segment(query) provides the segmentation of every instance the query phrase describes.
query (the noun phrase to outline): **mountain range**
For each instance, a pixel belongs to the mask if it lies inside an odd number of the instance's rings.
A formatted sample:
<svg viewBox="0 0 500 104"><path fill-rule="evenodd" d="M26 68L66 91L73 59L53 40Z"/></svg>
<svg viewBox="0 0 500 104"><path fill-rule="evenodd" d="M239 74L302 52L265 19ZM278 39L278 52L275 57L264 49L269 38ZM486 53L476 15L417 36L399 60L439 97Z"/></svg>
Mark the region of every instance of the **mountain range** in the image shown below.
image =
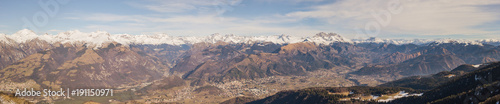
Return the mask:
<svg viewBox="0 0 500 104"><path fill-rule="evenodd" d="M102 46L103 43L114 42L126 45L133 44L153 44L157 45L159 44L180 45L200 43L202 42L209 43L215 43L220 41L228 43L256 43L271 42L277 44L286 44L309 41L319 44L328 44L336 42L353 43L383 43L400 45L403 44L415 44L419 45L433 43L431 42L444 43L464 43L474 45L488 44L495 45L500 45L500 40L494 39L467 40L465 39L381 39L373 37L366 39L347 39L335 33L326 33L322 32L310 37L300 37L285 35L259 36L239 36L231 34L227 35L214 34L207 36L179 36L181 37L170 36L166 34L144 35L116 34L111 34L104 31L100 31L85 33L77 30L62 32L58 34L54 35L47 34L39 35L32 31L27 29L24 29L10 35L2 34L0 32L0 42L11 44L15 44L24 43L30 40L37 39L52 43L80 43L78 42L88 43L88 45Z"/></svg>
<svg viewBox="0 0 500 104"><path fill-rule="evenodd" d="M254 80L279 77L302 78L307 76L318 77L316 73L329 74L342 77L341 81L353 82L357 85L365 85L374 86L386 83L387 87L410 87L392 85L388 82L395 80L412 80L403 78L416 75L431 75L450 70L454 75L460 75L451 70L466 63L474 67L479 64L500 61L500 51L499 40L421 39L408 40L402 39L382 39L372 38L364 40L358 39L347 39L335 33L319 33L311 37L299 37L283 35L271 36L243 36L214 34L209 36L193 37L179 37L169 36L165 34L149 35L110 34L103 31L85 33L78 31L68 31L53 35L46 34L38 35L30 30L22 30L11 35L0 34L0 85L0 89L33 88L41 89L46 88L56 89L61 88L114 88L127 91L131 89L138 89L142 92L153 92L188 86L215 89L213 96L228 89L213 86L222 83L232 83L233 81ZM436 88L436 86L421 86L422 89ZM367 87L362 91L373 89L381 90L377 88ZM288 96L293 93L287 93L282 96ZM413 86L414 82L405 84ZM300 82L308 82L301 78ZM392 88L382 89L383 90L393 90Z"/></svg>

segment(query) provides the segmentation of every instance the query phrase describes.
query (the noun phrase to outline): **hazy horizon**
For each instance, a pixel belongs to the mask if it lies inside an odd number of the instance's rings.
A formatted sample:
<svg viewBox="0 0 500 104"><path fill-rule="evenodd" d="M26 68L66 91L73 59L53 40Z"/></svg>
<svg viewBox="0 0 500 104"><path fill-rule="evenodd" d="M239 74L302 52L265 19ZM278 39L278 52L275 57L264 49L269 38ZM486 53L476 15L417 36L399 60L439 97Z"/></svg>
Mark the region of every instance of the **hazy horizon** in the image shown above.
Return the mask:
<svg viewBox="0 0 500 104"><path fill-rule="evenodd" d="M297 0L287 1L279 0L275 1L265 0L211 0L207 1L187 0L173 0L165 1L157 0L135 1L130 0L120 1L100 1L90 0L86 1L66 0L55 0L37 1L19 0L17 1L4 1L0 6L0 10L3 14L0 18L0 32L9 35L26 28L34 31L38 34L57 34L61 32L72 30L79 30L83 32L106 31L112 34L128 34L135 35L164 33L173 36L204 36L216 33L224 34L233 34L241 36L280 35L282 34L303 37L312 36L318 32L337 33L344 37L351 39L374 37L388 39L432 39L441 38L464 39L486 39L497 38L500 33L500 13L495 11L500 9L500 1L492 0L473 1L461 0L399 0L381 1L359 0Z"/></svg>
<svg viewBox="0 0 500 104"><path fill-rule="evenodd" d="M118 33L113 33L103 30L90 31L70 30L54 33L41 33L30 30L32 31L37 35L45 35L43 34L52 35L57 35L61 33L73 31L78 31L84 33L88 33L105 32L109 33L111 35L119 35L123 34L134 35L149 35L166 34L167 36L182 37L201 37L208 36L216 34L223 36L230 35L241 36L245 37L272 36L278 36L282 35L289 36L300 37L304 38L308 37L312 37L320 33L334 33L339 35L347 39L351 40L355 39L359 40L359 39L363 40L372 38L383 39L401 39L405 40L422 39L428 40L447 39L448 39L469 40L471 41L480 40L496 39L496 40L500 39L500 37L494 38L479 38L472 36L466 35L452 36L454 35L440 36L432 36L422 37L414 36L416 37L410 36L404 36L386 37L374 36L376 37L362 36L358 37L350 38L345 37L344 35L333 32L319 32L312 34L295 35L283 34L273 34L253 35L246 35L232 34L230 33L226 34L216 33L208 34L188 35L173 35L166 33L162 33L160 32L156 33L138 34ZM22 29L20 30L15 32L11 34L1 33L0 34L8 35L12 35L20 31L24 30L26 29ZM468 37L473 37L471 38L466 38Z"/></svg>

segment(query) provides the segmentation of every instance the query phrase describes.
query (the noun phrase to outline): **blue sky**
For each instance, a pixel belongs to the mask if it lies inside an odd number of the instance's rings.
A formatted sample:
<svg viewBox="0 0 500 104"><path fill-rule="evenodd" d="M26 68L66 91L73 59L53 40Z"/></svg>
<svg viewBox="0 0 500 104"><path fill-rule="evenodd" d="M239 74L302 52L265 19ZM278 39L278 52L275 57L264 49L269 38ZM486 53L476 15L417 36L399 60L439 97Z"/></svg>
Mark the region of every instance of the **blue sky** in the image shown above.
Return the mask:
<svg viewBox="0 0 500 104"><path fill-rule="evenodd" d="M99 30L107 31L113 34L147 34L166 33L173 36L203 36L215 33L226 34L233 34L246 36L265 35L276 35L285 34L295 36L311 36L320 32L334 32L348 38L366 38L370 37L391 38L450 38L471 39L500 38L500 0L146 0L142 1L134 0L0 0L0 33L11 34L21 29L28 28L38 33L56 34L60 32L71 30L79 30L85 32L91 32Z"/></svg>

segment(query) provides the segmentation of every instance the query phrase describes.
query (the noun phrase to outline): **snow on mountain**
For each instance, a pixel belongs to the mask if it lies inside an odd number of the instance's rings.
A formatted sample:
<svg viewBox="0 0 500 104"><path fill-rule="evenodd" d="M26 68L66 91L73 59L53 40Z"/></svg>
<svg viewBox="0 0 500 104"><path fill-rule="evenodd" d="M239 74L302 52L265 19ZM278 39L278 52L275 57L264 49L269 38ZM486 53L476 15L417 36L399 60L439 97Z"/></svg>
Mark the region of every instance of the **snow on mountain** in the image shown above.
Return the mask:
<svg viewBox="0 0 500 104"><path fill-rule="evenodd" d="M483 43L492 42L500 42L500 40L496 39L480 39L482 40L478 40L478 42L485 42Z"/></svg>
<svg viewBox="0 0 500 104"><path fill-rule="evenodd" d="M476 41L484 44L488 44L497 46L500 45L500 40L496 39L484 39Z"/></svg>
<svg viewBox="0 0 500 104"><path fill-rule="evenodd" d="M34 39L38 37L38 35L36 35L33 31L26 29L22 29L24 30L21 30L11 35L7 35L7 38L14 39L15 42L20 43L30 40Z"/></svg>
<svg viewBox="0 0 500 104"><path fill-rule="evenodd" d="M177 37L168 36L167 34L146 35L133 35L125 34L121 34L119 35L112 35L114 36L113 39L114 40L119 43L126 44L165 44L178 45L187 44L186 41L184 41L181 39Z"/></svg>
<svg viewBox="0 0 500 104"><path fill-rule="evenodd" d="M327 33L329 34L322 32L321 32L310 38L305 39L308 41L311 41L317 43L324 44L328 44L334 42L346 42L350 43L353 42L349 40L344 38L337 34L333 33Z"/></svg>
<svg viewBox="0 0 500 104"><path fill-rule="evenodd" d="M257 42L261 42L259 43L266 42L270 42L278 44L295 43L299 42L303 42L304 40L304 38L300 37L295 37L287 35L276 35L272 36L258 36L253 38L255 39L251 41Z"/></svg>
<svg viewBox="0 0 500 104"><path fill-rule="evenodd" d="M89 43L92 45L95 45L99 47L104 43L112 42L115 41L111 39L111 35L107 32L103 31L99 31L88 33L84 33L77 30L73 31L69 31L60 33L54 36L51 37L53 38L48 38L48 37L43 40L45 40L52 43L56 42L67 43L74 43L78 42Z"/></svg>
<svg viewBox="0 0 500 104"><path fill-rule="evenodd" d="M483 44L477 41L466 40L462 39L438 39L434 41L434 43L438 43L438 45L444 43L453 43L458 44L473 45L478 45L483 46Z"/></svg>
<svg viewBox="0 0 500 104"><path fill-rule="evenodd" d="M6 34L1 34L0 32L0 43L5 43L9 44L12 42L9 42L10 38L8 38Z"/></svg>
<svg viewBox="0 0 500 104"><path fill-rule="evenodd" d="M86 43L99 48L104 43L115 42L123 44L167 44L174 45L193 44L202 42L215 43L220 41L230 43L259 43L270 42L278 44L285 44L301 42L313 42L319 44L328 44L337 42L352 43L383 43L400 45L401 44L414 44L423 45L447 43L463 43L466 45L483 45L483 43L498 43L500 46L500 41L492 39L478 40L473 41L469 40L453 39L381 39L377 38L361 39L354 39L352 40L344 38L335 33L326 33L322 32L310 37L300 37L284 35L260 36L237 36L232 34L226 35L214 34L206 36L202 36L178 37L170 36L166 34L144 35L117 34L113 34L103 31L99 31L87 33L81 32L77 30L62 32L56 35L51 35L47 34L41 35L36 35L32 30L23 29L11 35L0 34L0 41L11 44L22 43L37 38L41 40L44 40L50 43Z"/></svg>
<svg viewBox="0 0 500 104"><path fill-rule="evenodd" d="M0 38L2 41L6 41L9 39L15 40L16 43L20 43L37 38L41 40L44 40L50 43L54 43L58 42L65 43L89 43L98 47L100 47L101 44L111 42L115 42L123 44L169 44L173 45L192 44L203 42L211 43L215 43L220 41L230 43L256 43L271 42L279 44L284 44L302 42L307 41L314 42L320 44L327 44L335 42L352 42L349 40L344 38L337 34L333 33L320 33L315 36L311 37L297 37L285 35L263 36L237 36L232 34L228 35L221 35L217 33L208 36L194 37L195 36L187 37L177 37L169 36L166 34L144 35L117 34L112 35L107 32L103 31L99 31L88 33L81 32L77 30L71 31L62 32L56 35L50 35L46 34L42 35L37 35L31 30L24 29L14 34L10 35L1 35L6 38Z"/></svg>
<svg viewBox="0 0 500 104"><path fill-rule="evenodd" d="M451 43L469 45L478 45L489 44L495 42L500 42L499 40L490 39L488 40L475 40L457 39L381 39L373 37L371 37L371 38L363 40L364 39L353 39L353 42L356 43L379 43L394 44L398 45L405 44L427 45L437 45L445 43Z"/></svg>
<svg viewBox="0 0 500 104"><path fill-rule="evenodd" d="M381 43L394 44L398 45L403 44L424 44L428 43L433 42L432 40L420 39L380 39L378 38L372 37L370 38L365 40L363 39L353 39L353 42L356 43Z"/></svg>
<svg viewBox="0 0 500 104"><path fill-rule="evenodd" d="M0 41L6 41L7 39L6 35L2 33L0 33Z"/></svg>

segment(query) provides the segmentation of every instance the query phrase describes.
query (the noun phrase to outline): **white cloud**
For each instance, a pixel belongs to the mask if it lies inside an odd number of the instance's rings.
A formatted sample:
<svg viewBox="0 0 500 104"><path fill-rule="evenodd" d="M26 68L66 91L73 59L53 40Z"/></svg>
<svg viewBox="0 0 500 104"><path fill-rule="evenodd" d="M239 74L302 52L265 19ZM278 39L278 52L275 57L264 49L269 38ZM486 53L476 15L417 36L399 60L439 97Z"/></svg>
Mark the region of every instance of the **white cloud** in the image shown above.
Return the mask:
<svg viewBox="0 0 500 104"><path fill-rule="evenodd" d="M61 30L53 29L52 30L48 30L48 32L63 32L65 30Z"/></svg>
<svg viewBox="0 0 500 104"><path fill-rule="evenodd" d="M286 3L293 3L294 4L306 2L317 2L326 1L324 0L256 0L262 2L266 2L271 3L271 2Z"/></svg>
<svg viewBox="0 0 500 104"><path fill-rule="evenodd" d="M299 36L315 34L321 30L298 26L286 26L288 27L271 26L263 25L273 20L261 20L257 21L231 17L219 17L215 15L180 15L167 17L156 15L125 15L107 14L97 13L93 14L79 15L72 19L91 21L112 22L120 21L118 23L110 24L102 24L90 25L83 27L86 29L80 29L83 31L88 31L103 30L114 33L121 33L125 30L130 33L148 34L161 32L176 35L206 35L214 33L245 35L273 35L286 34Z"/></svg>
<svg viewBox="0 0 500 104"><path fill-rule="evenodd" d="M193 10L197 8L199 6L204 6L209 5L211 4L207 2L209 1L197 0L148 0L148 2L141 2L143 3L133 2L129 3L130 5L154 11L161 12L183 12L189 10Z"/></svg>
<svg viewBox="0 0 500 104"><path fill-rule="evenodd" d="M91 21L112 22L124 22L143 23L176 23L197 24L211 24L218 23L222 20L216 16L214 15L179 15L172 16L150 15L120 15L114 14L94 13L96 14L92 14L78 15L77 16L70 18L66 18L68 19L81 20ZM225 17L223 20L226 21L231 21L235 20L235 18Z"/></svg>
<svg viewBox="0 0 500 104"><path fill-rule="evenodd" d="M87 14L74 14L74 16L68 19L104 22L113 22L113 24L95 24L86 26L81 30L85 31L104 30L115 33L121 33L125 30L130 33L140 33L145 34L162 32L177 35L205 35L214 33L246 35L258 34L273 35L283 34L294 35L311 35L321 31L320 30L302 26L270 26L265 24L283 23L286 22L296 22L297 19L276 18L276 16L256 16L256 18L238 18L220 15L227 11L231 11L234 6L240 5L243 0L208 0L204 1L194 0L175 0L171 1L153 0L149 0L150 3L140 4L129 2L130 5L162 13L158 14L142 15L123 15L99 13ZM177 13L179 12L188 12L186 13ZM304 0L296 0L302 2Z"/></svg>
<svg viewBox="0 0 500 104"><path fill-rule="evenodd" d="M355 38L349 35L356 34L355 29L356 27L364 29L367 24L378 20L371 14L374 12L387 11L389 7L390 2L399 0L378 1L374 0L341 0L329 4L315 5L310 6L308 10L283 13L272 15L259 15L252 17L239 18L226 16L222 17L218 14L232 9L232 6L239 5L241 0L232 1L230 0L212 0L197 2L197 0L183 0L172 4L168 1L151 0L151 4L134 4L135 6L163 13L158 14L140 15L124 15L97 13L91 14L79 15L66 19L74 19L90 21L109 22L113 22L113 24L107 24L91 25L84 27L90 31L104 30L116 33L121 33L125 30L130 33L142 33L144 34L161 32L176 35L205 35L213 33L229 34L233 33L239 35L263 34L270 35L285 34L301 36L306 35L311 35L320 32L337 32L348 38ZM489 34L500 33L498 30L494 31L489 31L473 27L489 22L499 20L499 13L482 10L481 6L495 4L500 4L499 0L482 0L478 1L458 0L442 0L438 1L434 0L401 0L402 11L390 15L390 20L386 26L381 26L381 34L386 35L402 34L425 35L446 35L459 34L472 35L481 34L486 36ZM306 25L299 25L306 20L310 19L320 20L321 25L311 25L304 23ZM293 2L317 2L323 0L293 0ZM196 12L194 13L181 13L170 15L171 12ZM283 24L300 24L298 25L281 25ZM199 13L208 11L213 13Z"/></svg>
<svg viewBox="0 0 500 104"><path fill-rule="evenodd" d="M110 14L98 13L94 13L96 14L91 14L87 16L81 15L80 15L77 17L66 18L69 19L83 20L94 21L110 22L117 21L129 21L138 22L145 21L142 19L146 18L145 16L137 15L128 15L130 16L122 15Z"/></svg>
<svg viewBox="0 0 500 104"><path fill-rule="evenodd" d="M238 5L243 1L241 0L149 0L149 2L145 3L130 2L129 4L135 7L137 7L141 8L158 12L169 13L179 13L188 12L199 11L203 11L206 9L208 9L214 12L218 12L220 14L232 8L228 8L228 7Z"/></svg>
<svg viewBox="0 0 500 104"><path fill-rule="evenodd" d="M372 14L373 12L378 13L383 10L387 11L390 6L391 2L399 1L402 9L401 13L390 14L391 18L388 25L384 26L381 26L381 33L394 34L408 34L431 35L469 34L471 35L480 34L485 34L493 32L474 27L485 23L499 20L499 12L489 12L480 7L485 5L500 4L500 0L481 0L477 1L463 0L392 0L385 1L371 0L342 0L333 3L319 6L311 7L311 9L306 11L300 11L288 13L284 17L300 19L309 18L313 18L326 21L332 25L342 25L347 29L353 30L357 27L364 29L367 24L376 20ZM386 19L382 14L381 18Z"/></svg>

